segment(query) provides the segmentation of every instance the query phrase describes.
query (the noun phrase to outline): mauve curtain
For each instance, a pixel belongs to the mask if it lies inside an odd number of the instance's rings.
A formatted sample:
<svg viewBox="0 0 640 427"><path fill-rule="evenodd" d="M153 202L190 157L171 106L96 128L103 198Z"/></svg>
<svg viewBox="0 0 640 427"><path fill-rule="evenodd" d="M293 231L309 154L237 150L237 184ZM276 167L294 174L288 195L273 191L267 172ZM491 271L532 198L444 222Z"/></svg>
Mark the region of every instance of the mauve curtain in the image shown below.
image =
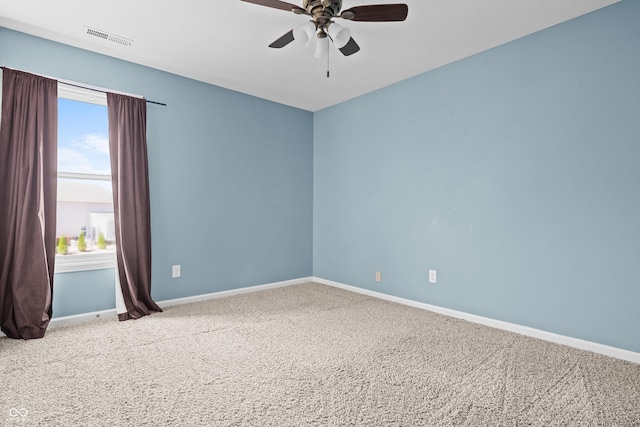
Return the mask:
<svg viewBox="0 0 640 427"><path fill-rule="evenodd" d="M127 313L117 314L120 320L136 319L154 312L162 311L151 298L151 252L150 209L146 136L146 100L112 93L107 93L107 98L109 129L109 142L112 176L115 221L117 272Z"/></svg>
<svg viewBox="0 0 640 427"><path fill-rule="evenodd" d="M57 81L14 70L3 68L2 89L2 115L0 124L0 328L8 337L26 339L43 338L51 317L55 253L57 166Z"/></svg>

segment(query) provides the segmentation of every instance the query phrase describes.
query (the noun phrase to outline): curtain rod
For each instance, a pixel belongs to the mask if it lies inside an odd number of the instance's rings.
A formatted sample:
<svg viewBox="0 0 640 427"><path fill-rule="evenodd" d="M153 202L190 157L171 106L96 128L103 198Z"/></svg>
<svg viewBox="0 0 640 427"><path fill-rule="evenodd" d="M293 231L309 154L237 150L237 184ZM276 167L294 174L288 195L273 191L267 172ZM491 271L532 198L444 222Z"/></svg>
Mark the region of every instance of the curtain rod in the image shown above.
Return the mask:
<svg viewBox="0 0 640 427"><path fill-rule="evenodd" d="M114 91L109 91L105 89L100 89L79 84L75 83L72 83L68 81L58 80L58 82L66 85L89 90L96 92L107 93L111 92L112 93L118 93ZM149 100L143 97L137 97L143 99L148 103L164 106L167 106L167 104L155 101Z"/></svg>
<svg viewBox="0 0 640 427"><path fill-rule="evenodd" d="M148 103L154 104L162 106L167 106L167 104L155 101L149 100L141 96L129 94L122 92L115 91L97 87L94 87L75 82L60 79L40 74L34 73L29 72L29 73L43 77L51 79L63 84L96 92L107 93L115 93L134 97L144 99ZM2 66L1 69L10 69L10 68Z"/></svg>

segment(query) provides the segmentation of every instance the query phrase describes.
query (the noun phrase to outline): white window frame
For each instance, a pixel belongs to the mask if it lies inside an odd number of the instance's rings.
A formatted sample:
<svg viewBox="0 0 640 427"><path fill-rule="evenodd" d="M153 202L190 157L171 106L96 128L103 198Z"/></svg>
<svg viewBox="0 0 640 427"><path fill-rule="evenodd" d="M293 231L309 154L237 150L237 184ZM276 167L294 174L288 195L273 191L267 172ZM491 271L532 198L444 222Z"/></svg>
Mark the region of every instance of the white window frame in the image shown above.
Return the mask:
<svg viewBox="0 0 640 427"><path fill-rule="evenodd" d="M115 250L111 249L106 249L99 252L91 253L75 254L71 256L55 256L55 273L64 273L94 270L115 268L116 264L116 257ZM107 106L106 94L91 90L72 86L59 82L58 87L58 98L63 98L100 105ZM111 175L105 175L81 174L76 173L58 172L57 178L66 178L111 181Z"/></svg>

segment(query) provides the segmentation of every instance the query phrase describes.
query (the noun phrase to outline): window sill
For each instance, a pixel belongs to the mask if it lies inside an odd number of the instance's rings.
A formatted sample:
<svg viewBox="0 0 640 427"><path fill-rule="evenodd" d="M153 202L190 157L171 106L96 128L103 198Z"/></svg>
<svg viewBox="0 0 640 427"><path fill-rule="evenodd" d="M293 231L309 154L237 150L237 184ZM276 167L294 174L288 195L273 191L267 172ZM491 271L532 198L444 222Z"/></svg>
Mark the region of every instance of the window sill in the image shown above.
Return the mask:
<svg viewBox="0 0 640 427"><path fill-rule="evenodd" d="M93 270L114 268L116 263L115 250L106 250L100 250L95 252L81 253L69 255L56 255L55 262L55 273L64 273Z"/></svg>

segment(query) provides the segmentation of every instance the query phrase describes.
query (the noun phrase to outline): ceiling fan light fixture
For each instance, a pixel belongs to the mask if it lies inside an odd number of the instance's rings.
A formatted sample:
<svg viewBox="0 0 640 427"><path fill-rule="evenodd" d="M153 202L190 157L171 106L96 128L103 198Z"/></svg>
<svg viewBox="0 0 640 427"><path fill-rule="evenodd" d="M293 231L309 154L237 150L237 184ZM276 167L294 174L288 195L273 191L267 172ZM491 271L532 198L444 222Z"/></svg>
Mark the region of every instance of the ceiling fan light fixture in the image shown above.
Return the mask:
<svg viewBox="0 0 640 427"><path fill-rule="evenodd" d="M314 34L316 29L314 23L309 21L304 24L300 26L293 29L293 36L296 41L297 42L305 46L309 45L312 37Z"/></svg>
<svg viewBox="0 0 640 427"><path fill-rule="evenodd" d="M350 29L344 27L332 21L328 28L328 32L334 43L337 48L339 49L345 46L349 41L351 37L351 33Z"/></svg>
<svg viewBox="0 0 640 427"><path fill-rule="evenodd" d="M325 36L326 37L320 37L317 39L315 51L314 56L317 59L322 59L327 57L328 56L329 46L329 38Z"/></svg>

